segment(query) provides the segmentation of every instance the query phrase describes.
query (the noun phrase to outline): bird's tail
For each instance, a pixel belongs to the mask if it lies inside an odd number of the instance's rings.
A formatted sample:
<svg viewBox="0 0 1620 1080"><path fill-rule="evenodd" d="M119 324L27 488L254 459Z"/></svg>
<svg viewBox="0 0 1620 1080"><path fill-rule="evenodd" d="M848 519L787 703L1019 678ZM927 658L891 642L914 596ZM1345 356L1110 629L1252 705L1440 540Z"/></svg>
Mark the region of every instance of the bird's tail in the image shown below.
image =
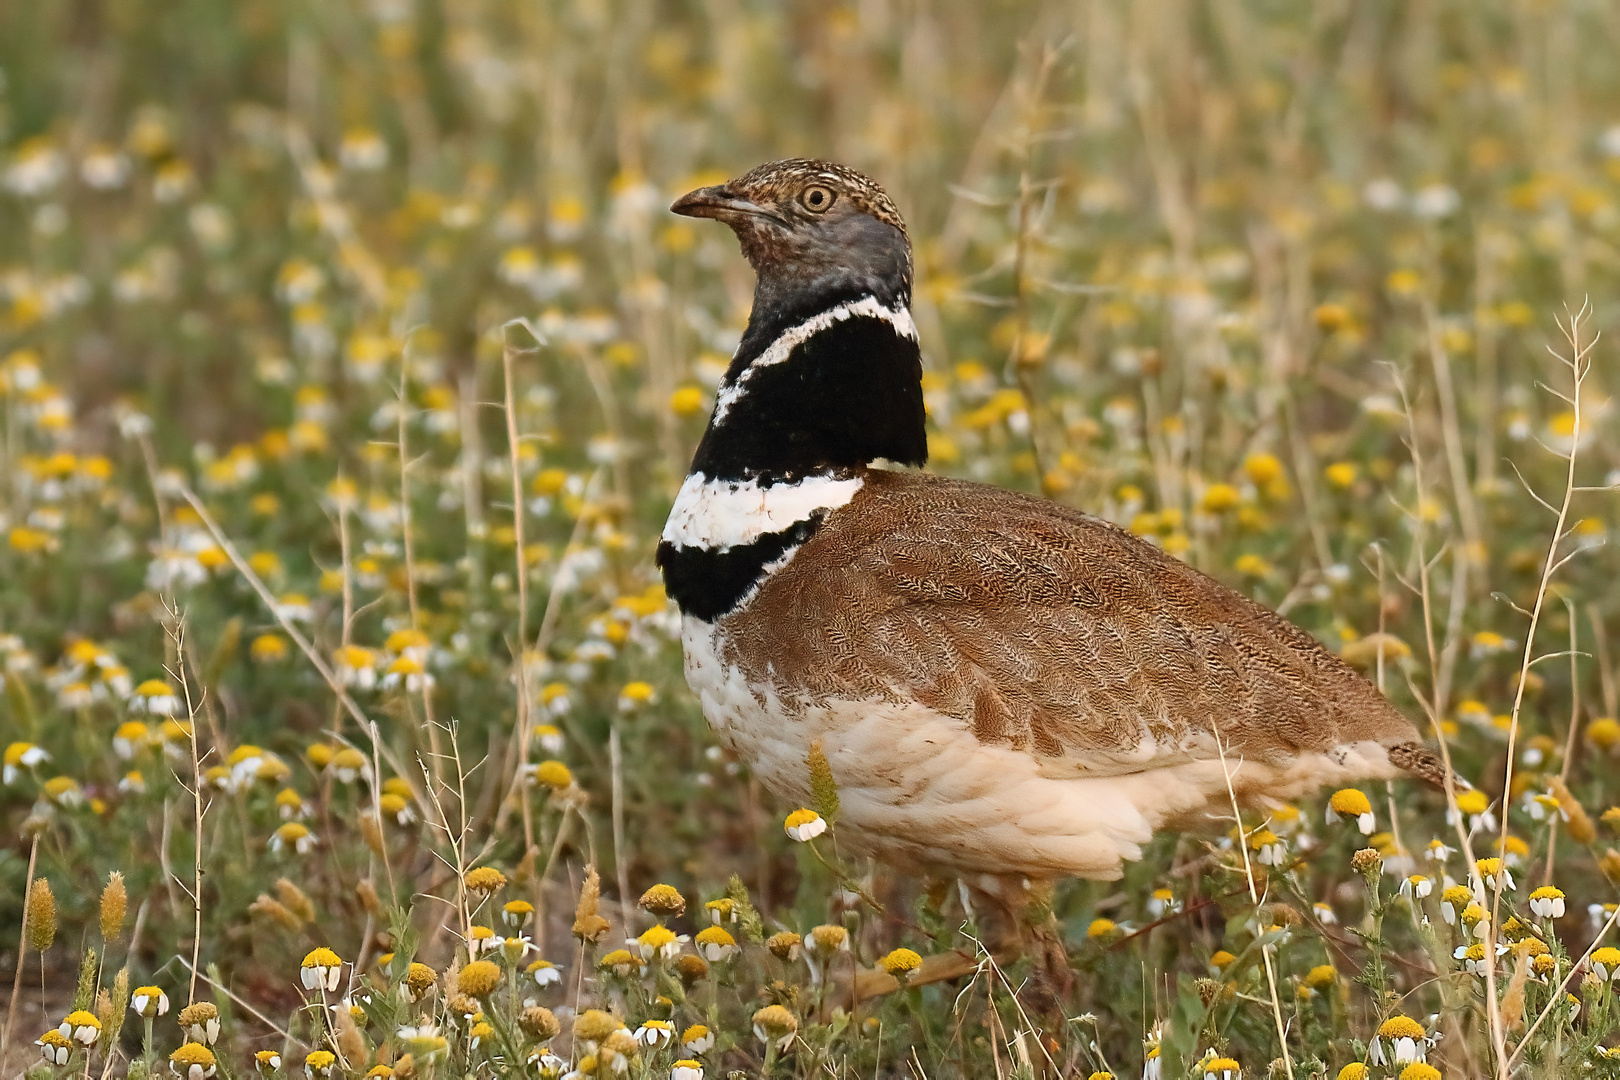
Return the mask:
<svg viewBox="0 0 1620 1080"><path fill-rule="evenodd" d="M1447 769L1440 755L1420 743L1410 742L1390 747L1387 754L1390 762L1399 769L1440 788L1445 786ZM1471 786L1464 780L1453 773L1453 782L1458 789L1465 789Z"/></svg>

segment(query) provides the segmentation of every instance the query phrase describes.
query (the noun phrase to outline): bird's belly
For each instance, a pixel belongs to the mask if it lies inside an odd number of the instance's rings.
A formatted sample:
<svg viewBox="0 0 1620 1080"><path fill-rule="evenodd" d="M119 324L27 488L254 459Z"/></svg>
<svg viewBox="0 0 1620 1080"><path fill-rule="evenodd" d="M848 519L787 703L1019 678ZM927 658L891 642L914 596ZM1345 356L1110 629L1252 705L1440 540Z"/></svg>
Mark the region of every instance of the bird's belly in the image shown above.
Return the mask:
<svg viewBox="0 0 1620 1080"><path fill-rule="evenodd" d="M1320 785L1371 774L1364 753L1336 761L1314 753L1286 763L1178 759L1130 773L1097 776L1070 759L1045 759L1023 750L980 742L964 722L913 701L808 697L749 680L738 666L725 662L724 628L688 617L682 626L687 680L719 738L786 807L810 805L808 754L813 743L820 740L839 793L838 835L851 845L903 865L968 875L1117 878L1123 862L1137 858L1157 827L1230 814L1229 780L1240 801L1295 797Z"/></svg>

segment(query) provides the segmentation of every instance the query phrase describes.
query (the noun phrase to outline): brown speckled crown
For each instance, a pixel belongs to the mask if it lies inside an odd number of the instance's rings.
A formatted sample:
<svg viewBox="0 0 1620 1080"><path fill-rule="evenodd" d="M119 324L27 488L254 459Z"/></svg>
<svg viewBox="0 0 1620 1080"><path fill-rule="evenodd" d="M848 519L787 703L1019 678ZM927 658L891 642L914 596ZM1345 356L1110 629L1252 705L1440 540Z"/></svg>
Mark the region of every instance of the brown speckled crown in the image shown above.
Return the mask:
<svg viewBox="0 0 1620 1080"><path fill-rule="evenodd" d="M763 205L793 198L808 183L819 180L826 182L845 194L862 211L906 234L906 226L892 200L878 184L866 176L841 164L825 160L795 158L766 163L727 183L724 187Z"/></svg>

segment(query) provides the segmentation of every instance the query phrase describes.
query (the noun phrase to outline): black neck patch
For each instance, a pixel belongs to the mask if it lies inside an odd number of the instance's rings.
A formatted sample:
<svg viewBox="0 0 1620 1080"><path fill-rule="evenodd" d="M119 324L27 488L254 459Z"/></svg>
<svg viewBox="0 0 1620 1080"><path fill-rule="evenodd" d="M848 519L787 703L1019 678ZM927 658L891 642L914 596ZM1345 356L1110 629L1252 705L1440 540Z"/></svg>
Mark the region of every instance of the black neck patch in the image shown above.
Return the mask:
<svg viewBox="0 0 1620 1080"><path fill-rule="evenodd" d="M683 613L710 622L735 609L766 575L766 568L779 560L790 550L804 543L822 525L823 511L817 512L779 532L765 534L750 543L719 549L680 546L661 540L656 553L656 562L664 577L666 594L675 601Z"/></svg>
<svg viewBox="0 0 1620 1080"><path fill-rule="evenodd" d="M927 447L919 346L883 318L859 314L835 321L798 344L783 362L754 367L721 423L711 421L691 465L711 478L791 481L816 472L866 466L879 457L915 467L926 463ZM842 301L824 302L815 310L790 320L770 319L781 328L762 342L752 321L725 383L729 386L784 332Z"/></svg>

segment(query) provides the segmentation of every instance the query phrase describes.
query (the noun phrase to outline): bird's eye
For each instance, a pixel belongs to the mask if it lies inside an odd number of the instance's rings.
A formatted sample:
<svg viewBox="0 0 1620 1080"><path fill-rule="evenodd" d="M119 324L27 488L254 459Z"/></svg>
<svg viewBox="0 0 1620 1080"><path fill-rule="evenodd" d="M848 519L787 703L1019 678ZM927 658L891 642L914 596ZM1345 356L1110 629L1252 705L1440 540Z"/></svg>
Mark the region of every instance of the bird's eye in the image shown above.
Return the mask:
<svg viewBox="0 0 1620 1080"><path fill-rule="evenodd" d="M800 195L800 202L807 209L814 213L824 213L834 204L836 196L832 190L824 186L813 185L806 188Z"/></svg>

